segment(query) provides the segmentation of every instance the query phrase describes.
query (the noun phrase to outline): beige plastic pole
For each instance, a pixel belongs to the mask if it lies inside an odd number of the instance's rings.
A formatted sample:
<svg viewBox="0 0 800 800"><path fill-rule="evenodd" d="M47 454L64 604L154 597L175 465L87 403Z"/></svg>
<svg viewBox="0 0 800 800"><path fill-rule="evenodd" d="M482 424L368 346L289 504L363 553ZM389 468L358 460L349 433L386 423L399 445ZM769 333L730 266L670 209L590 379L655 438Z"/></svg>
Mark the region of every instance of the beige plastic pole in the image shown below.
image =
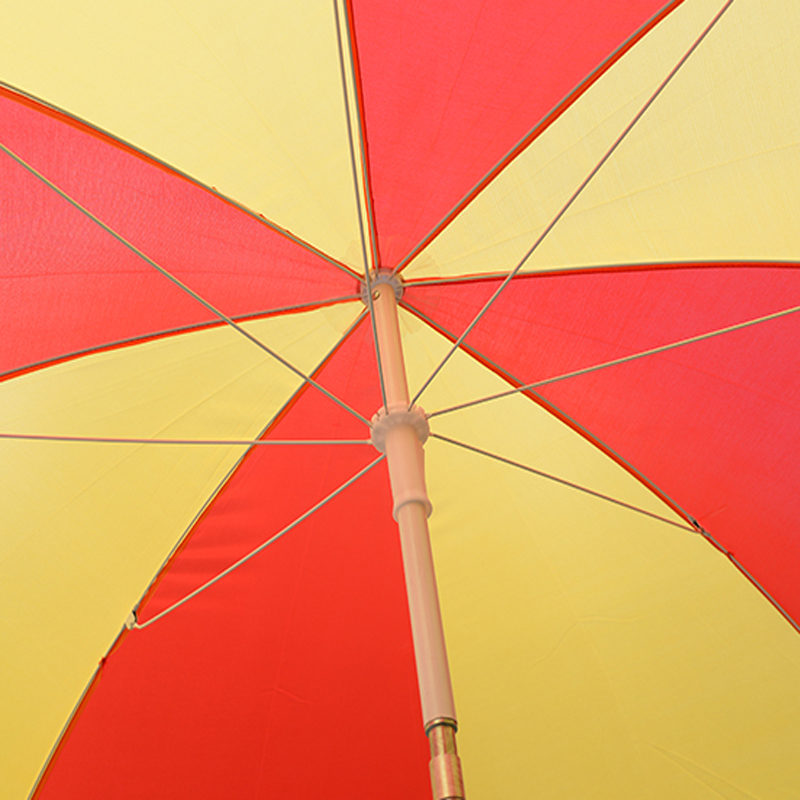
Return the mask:
<svg viewBox="0 0 800 800"><path fill-rule="evenodd" d="M427 522L431 509L425 485L423 444L428 432L427 419L418 408L409 409L409 395L399 329L395 287L379 278L373 286L373 305L387 404L373 419L373 443L386 454L394 503L394 515L399 528L423 717L431 751L430 769L435 800L458 800L464 798L463 780L455 742L457 725L445 645Z"/></svg>

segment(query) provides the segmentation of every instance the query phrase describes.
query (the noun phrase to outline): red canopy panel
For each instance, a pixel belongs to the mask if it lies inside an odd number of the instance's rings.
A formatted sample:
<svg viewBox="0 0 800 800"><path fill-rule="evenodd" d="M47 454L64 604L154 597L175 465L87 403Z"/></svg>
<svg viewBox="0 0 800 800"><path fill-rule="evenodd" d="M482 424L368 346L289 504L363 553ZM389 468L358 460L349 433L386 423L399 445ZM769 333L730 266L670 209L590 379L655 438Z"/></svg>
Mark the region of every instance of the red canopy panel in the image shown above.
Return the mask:
<svg viewBox="0 0 800 800"><path fill-rule="evenodd" d="M296 304L320 302L356 293L356 281L341 269L201 187L81 124L0 88L0 142L156 262L228 316L246 316ZM0 373L73 353L167 330L217 321L215 316L11 158L0 151L3 257L0 267L0 316L3 320L3 347L0 353Z"/></svg>
<svg viewBox="0 0 800 800"><path fill-rule="evenodd" d="M619 455L693 517L735 556L795 620L800 622L800 591L792 565L800 558L800 497L796 491L800 481L800 399L794 363L800 332L800 314L796 313L619 365L538 387L537 392ZM729 266L529 276L512 282L465 341L521 383L539 381L731 326L800 305L800 269L793 266ZM407 287L406 301L458 336L500 283L492 280L459 285Z"/></svg>
<svg viewBox="0 0 800 800"><path fill-rule="evenodd" d="M586 87L587 80L600 65L663 10L679 5L661 0L634 0L615 4L594 0L572 0L555 4L536 0L506 0L490 3L459 0L436 4L435 10L426 2L395 2L371 3L352 0L352 14L360 76L368 164L381 266L394 268L467 194L567 96Z"/></svg>
<svg viewBox="0 0 800 800"><path fill-rule="evenodd" d="M380 786L382 796L402 799L429 795L428 756L422 725L400 552L385 466L381 464L312 517L218 583L147 628L127 633L109 655L36 796L40 798L245 797L368 797ZM205 514L139 614L143 622L259 545L378 456L370 446L254 448ZM318 377L328 387L365 409L379 405L370 327L362 324ZM314 389L307 389L270 433L274 438L307 438L323 425L327 438L366 438L366 429Z"/></svg>

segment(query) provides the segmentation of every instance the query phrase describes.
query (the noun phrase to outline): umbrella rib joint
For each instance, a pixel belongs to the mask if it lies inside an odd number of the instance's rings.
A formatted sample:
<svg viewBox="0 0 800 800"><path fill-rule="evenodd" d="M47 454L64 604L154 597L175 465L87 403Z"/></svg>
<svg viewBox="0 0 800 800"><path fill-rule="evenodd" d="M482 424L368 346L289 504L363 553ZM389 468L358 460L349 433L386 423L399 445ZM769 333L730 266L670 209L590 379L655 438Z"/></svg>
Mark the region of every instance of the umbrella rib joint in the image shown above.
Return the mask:
<svg viewBox="0 0 800 800"><path fill-rule="evenodd" d="M432 510L425 483L423 445L429 433L427 419L421 408L409 405L409 394L398 321L396 276L389 278L381 276L371 285L373 308L379 355L382 360L386 403L372 418L372 443L387 459L394 506L393 513L398 523L424 725L431 752L430 768L435 800L456 800L464 797L463 779L455 741L457 723L434 570L427 520Z"/></svg>

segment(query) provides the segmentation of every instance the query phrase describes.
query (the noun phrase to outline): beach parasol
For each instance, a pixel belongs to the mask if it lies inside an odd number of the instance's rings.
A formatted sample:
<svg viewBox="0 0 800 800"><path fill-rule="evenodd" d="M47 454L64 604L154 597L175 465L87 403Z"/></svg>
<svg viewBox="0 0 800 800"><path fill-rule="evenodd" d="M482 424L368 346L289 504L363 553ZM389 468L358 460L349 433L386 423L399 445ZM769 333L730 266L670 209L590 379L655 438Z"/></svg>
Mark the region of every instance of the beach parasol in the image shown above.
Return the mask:
<svg viewBox="0 0 800 800"><path fill-rule="evenodd" d="M800 13L792 5L745 0L506 2L89 3L32 1L4 11L0 50L2 534L0 610L3 797L424 797L461 795L453 742L456 727L467 797L796 797L800 791L799 391Z"/></svg>

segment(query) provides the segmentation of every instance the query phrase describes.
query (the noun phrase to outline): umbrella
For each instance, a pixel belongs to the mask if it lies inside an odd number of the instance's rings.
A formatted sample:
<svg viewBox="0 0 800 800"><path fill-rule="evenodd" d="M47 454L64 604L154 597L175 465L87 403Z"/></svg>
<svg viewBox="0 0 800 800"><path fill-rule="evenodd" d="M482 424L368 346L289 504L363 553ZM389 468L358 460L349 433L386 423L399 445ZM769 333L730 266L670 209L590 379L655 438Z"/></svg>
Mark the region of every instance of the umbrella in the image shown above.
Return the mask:
<svg viewBox="0 0 800 800"><path fill-rule="evenodd" d="M0 165L2 172L2 537L2 769L4 797L428 797L428 725L438 762L451 770L454 717L467 797L796 797L800 791L798 408L798 234L800 13L792 5L745 0L505 2L93 3L32 1L4 11L0 52ZM447 654L429 658L441 642L435 591L421 613L413 609L420 579L394 519L412 515L423 568L429 529ZM398 473L396 449L406 449L412 477Z"/></svg>

